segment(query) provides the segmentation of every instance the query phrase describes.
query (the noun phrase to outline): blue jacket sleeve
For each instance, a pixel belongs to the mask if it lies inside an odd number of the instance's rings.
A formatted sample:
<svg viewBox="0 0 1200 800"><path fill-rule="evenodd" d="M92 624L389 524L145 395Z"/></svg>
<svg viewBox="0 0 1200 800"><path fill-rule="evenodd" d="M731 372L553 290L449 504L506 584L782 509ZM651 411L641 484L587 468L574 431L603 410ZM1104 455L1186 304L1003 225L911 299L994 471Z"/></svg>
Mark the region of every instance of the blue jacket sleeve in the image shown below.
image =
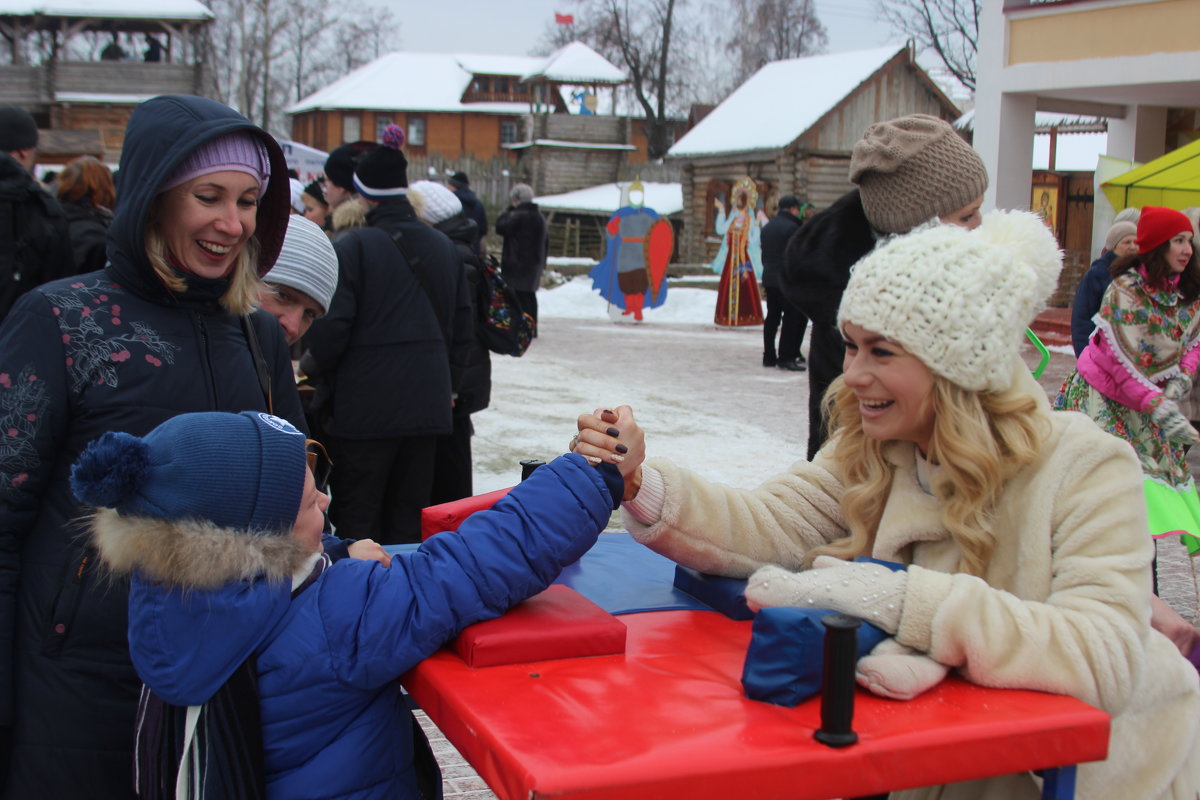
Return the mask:
<svg viewBox="0 0 1200 800"><path fill-rule="evenodd" d="M339 680L368 690L392 680L432 653L467 625L501 615L511 606L546 588L566 565L576 562L596 541L620 496L620 479L588 465L580 455L568 454L542 467L490 509L471 515L456 532L443 532L427 540L417 551L395 555L389 569L372 562L346 560L332 566L315 588L330 659Z"/></svg>
<svg viewBox="0 0 1200 800"><path fill-rule="evenodd" d="M0 660L0 725L11 723L13 706L13 643L22 541L33 529L67 429L70 407L61 332L43 295L33 290L22 296L0 327L0 651L8 655Z"/></svg>

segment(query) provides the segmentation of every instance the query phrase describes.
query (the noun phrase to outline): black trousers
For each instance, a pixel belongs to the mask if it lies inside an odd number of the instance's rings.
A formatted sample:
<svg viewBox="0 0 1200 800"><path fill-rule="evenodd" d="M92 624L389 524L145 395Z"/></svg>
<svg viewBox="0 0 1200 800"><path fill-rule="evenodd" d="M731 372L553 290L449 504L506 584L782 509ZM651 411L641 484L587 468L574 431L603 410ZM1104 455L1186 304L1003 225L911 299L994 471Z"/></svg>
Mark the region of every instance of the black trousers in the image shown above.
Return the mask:
<svg viewBox="0 0 1200 800"><path fill-rule="evenodd" d="M537 333L538 306L537 302L536 291L532 292L520 291L514 290L513 293L522 307L522 311L530 315L535 323L534 328L535 337Z"/></svg>
<svg viewBox="0 0 1200 800"><path fill-rule="evenodd" d="M821 415L821 400L834 379L842 373L844 346L842 336L834 324L821 325L814 323L812 327L808 360L809 398L808 397L809 417L808 459L811 460L827 438L828 432Z"/></svg>
<svg viewBox="0 0 1200 800"><path fill-rule="evenodd" d="M455 414L453 434L437 437L434 476L430 500L431 504L445 503L471 496L473 492L473 470L471 448L471 437L474 429L468 414L460 415Z"/></svg>
<svg viewBox="0 0 1200 800"><path fill-rule="evenodd" d="M763 330L764 340L764 356L775 358L777 352L779 361L791 361L800 356L801 343L808 323L807 317L787 299L780 289L775 287L764 287L766 295L767 309ZM775 337L781 327L778 351L775 347Z"/></svg>
<svg viewBox="0 0 1200 800"><path fill-rule="evenodd" d="M419 436L394 439L372 440L337 439L333 444L334 468L331 477L332 499L328 513L339 537L354 539L371 538L381 544L420 542L420 511L431 502L437 436Z"/></svg>

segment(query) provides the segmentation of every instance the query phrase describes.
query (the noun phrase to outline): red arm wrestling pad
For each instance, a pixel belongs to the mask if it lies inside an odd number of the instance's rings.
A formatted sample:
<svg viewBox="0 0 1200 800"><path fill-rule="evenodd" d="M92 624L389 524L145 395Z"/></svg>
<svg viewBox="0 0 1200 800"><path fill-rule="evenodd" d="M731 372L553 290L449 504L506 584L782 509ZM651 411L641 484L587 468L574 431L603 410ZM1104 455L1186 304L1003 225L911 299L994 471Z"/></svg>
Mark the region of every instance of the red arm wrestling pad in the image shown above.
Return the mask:
<svg viewBox="0 0 1200 800"><path fill-rule="evenodd" d="M626 629L624 623L570 587L557 584L515 606L501 617L467 626L454 641L454 650L471 668L560 659L625 653Z"/></svg>

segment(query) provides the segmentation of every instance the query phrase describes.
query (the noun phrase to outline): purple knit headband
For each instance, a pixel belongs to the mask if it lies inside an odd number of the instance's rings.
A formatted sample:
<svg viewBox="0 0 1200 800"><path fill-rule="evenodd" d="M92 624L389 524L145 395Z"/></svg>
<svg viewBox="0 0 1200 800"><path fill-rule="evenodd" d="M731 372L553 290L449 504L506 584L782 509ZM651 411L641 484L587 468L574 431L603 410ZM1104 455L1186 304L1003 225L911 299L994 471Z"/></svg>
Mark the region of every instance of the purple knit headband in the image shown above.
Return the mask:
<svg viewBox="0 0 1200 800"><path fill-rule="evenodd" d="M188 154L159 189L159 193L165 192L197 177L221 171L237 171L251 175L259 181L259 198L265 193L270 174L269 157L266 145L256 136L243 130L221 136L206 143Z"/></svg>

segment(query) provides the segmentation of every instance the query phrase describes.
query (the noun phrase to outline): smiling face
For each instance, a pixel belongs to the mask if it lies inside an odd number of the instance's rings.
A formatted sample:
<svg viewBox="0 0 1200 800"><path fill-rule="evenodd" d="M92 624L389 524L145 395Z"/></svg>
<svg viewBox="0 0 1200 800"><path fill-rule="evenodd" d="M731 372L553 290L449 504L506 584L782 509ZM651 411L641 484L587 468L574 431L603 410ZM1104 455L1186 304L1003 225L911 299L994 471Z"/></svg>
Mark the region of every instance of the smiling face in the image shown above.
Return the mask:
<svg viewBox="0 0 1200 800"><path fill-rule="evenodd" d="M1193 251L1193 232L1187 231L1175 235L1170 241L1166 256L1167 262L1172 274L1182 273L1186 268L1192 257Z"/></svg>
<svg viewBox="0 0 1200 800"><path fill-rule="evenodd" d="M845 384L858 399L864 434L879 441L913 441L926 454L934 423L933 400L934 375L926 365L898 344L853 323L847 323L842 327L846 350L843 367Z"/></svg>
<svg viewBox="0 0 1200 800"><path fill-rule="evenodd" d="M228 275L243 247L255 231L258 206L259 180L241 171L222 171L197 177L163 193L158 199L157 223L174 264L200 277L219 278Z"/></svg>
<svg viewBox="0 0 1200 800"><path fill-rule="evenodd" d="M285 285L267 283L265 289L258 294L261 307L276 317L284 331L288 344L293 345L306 333L314 321L324 315L324 310L320 304L306 293Z"/></svg>
<svg viewBox="0 0 1200 800"><path fill-rule="evenodd" d="M291 535L310 552L319 552L322 546L321 537L325 522L323 513L329 504L329 496L317 490L312 472L306 466L304 488L299 511Z"/></svg>

